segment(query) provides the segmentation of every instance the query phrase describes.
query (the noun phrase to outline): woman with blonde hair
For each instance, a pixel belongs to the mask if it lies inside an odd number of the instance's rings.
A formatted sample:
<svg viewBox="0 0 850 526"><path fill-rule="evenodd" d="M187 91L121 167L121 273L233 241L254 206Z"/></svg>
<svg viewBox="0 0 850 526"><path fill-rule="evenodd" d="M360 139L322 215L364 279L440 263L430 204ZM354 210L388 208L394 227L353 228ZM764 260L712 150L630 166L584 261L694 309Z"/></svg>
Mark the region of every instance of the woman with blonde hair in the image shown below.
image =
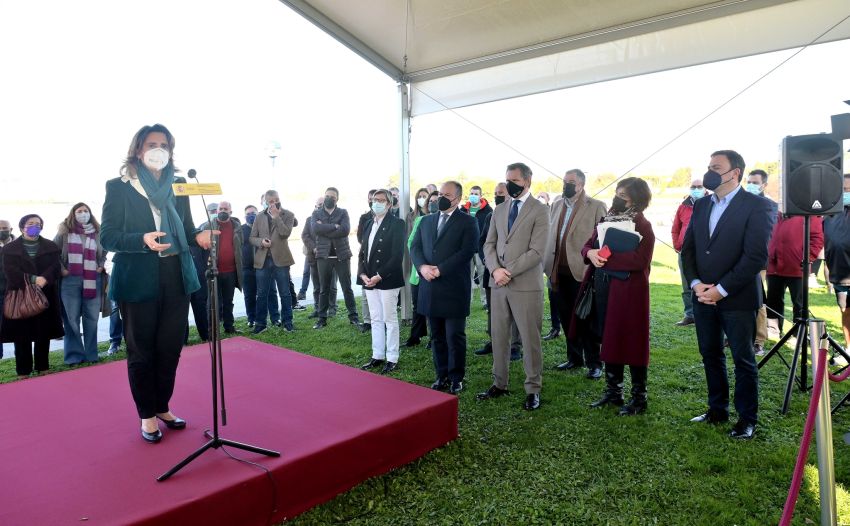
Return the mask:
<svg viewBox="0 0 850 526"><path fill-rule="evenodd" d="M62 276L60 290L62 305L62 319L65 333L64 340L64 363L70 365L98 361L97 338L97 327L102 305L102 283L106 254L101 247L99 238L100 226L87 204L81 202L74 205L65 220L59 225L57 233L53 241L61 250Z"/></svg>

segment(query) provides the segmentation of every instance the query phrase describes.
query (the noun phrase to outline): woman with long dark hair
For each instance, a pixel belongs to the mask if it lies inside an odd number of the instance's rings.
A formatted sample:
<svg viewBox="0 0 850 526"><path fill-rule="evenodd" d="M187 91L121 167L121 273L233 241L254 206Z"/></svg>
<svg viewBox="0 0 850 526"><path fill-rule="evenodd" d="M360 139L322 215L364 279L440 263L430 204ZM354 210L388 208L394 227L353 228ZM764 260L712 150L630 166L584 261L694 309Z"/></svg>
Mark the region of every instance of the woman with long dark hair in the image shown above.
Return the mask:
<svg viewBox="0 0 850 526"><path fill-rule="evenodd" d="M650 222L642 214L651 201L651 191L644 180L629 176L618 183L611 208L597 225L610 224L609 229L627 226L640 235L640 241L633 251L613 251L607 256L600 252L601 247L598 240L598 227L582 249L582 254L589 265L578 295L580 299L588 287L592 286L594 290L592 313L588 323L581 323L574 315L571 327L571 338L579 330L588 330L601 344L601 359L605 365L606 388L601 399L591 404L593 408L608 405L622 406L619 415L633 415L645 412L647 408L647 377L649 358L649 277L655 238ZM623 395L625 365L629 365L631 380L631 400L624 405Z"/></svg>
<svg viewBox="0 0 850 526"><path fill-rule="evenodd" d="M118 303L124 326L130 387L141 422L141 435L146 442L155 443L163 438L156 419L162 420L169 429L184 429L187 423L170 412L169 403L173 392L176 372L188 319L189 295L201 287L189 250L190 244L209 249L212 230L196 231L191 214L188 197L175 197L172 183L185 183L185 179L174 175L176 170L173 157L175 141L170 131L161 124L142 127L133 137L119 177L108 181L102 216L101 242L105 249L114 253L110 297Z"/></svg>
<svg viewBox="0 0 850 526"><path fill-rule="evenodd" d="M62 317L65 335L64 340L64 362L69 365L98 361L97 338L97 327L102 307L102 278L106 257L99 240L100 226L87 204L80 202L72 207L68 216L59 226L54 242L61 249L62 277L60 291L62 302Z"/></svg>

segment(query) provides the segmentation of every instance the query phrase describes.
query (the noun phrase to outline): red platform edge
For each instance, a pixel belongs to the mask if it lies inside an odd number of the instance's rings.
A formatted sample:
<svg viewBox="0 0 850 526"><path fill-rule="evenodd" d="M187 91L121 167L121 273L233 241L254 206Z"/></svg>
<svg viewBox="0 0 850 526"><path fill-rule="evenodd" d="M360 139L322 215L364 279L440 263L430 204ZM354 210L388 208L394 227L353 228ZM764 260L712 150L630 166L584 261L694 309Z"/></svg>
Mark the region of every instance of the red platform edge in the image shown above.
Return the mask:
<svg viewBox="0 0 850 526"><path fill-rule="evenodd" d="M200 345L184 349L171 408L190 423L182 432L163 429L164 440L153 446L141 440L126 377L126 362L122 361L0 385L0 467L0 524L267 524L289 519L369 479L406 464L458 438L458 402L456 397L246 338L231 338L222 342L229 425L221 428L221 437L282 452L278 459L229 448L232 455L266 466L274 482L260 469L232 460L221 450L209 450L165 483L154 479L207 441L201 432L212 425L211 388L208 346Z"/></svg>

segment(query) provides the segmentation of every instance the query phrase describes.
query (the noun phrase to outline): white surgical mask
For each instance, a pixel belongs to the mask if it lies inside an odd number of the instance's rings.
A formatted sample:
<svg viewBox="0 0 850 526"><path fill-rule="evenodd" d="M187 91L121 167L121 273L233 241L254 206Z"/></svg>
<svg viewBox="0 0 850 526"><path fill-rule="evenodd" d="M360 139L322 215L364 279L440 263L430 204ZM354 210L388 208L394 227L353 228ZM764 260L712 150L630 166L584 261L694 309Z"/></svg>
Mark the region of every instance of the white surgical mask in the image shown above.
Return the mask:
<svg viewBox="0 0 850 526"><path fill-rule="evenodd" d="M77 222L84 225L89 223L91 216L89 212L79 212L74 214Z"/></svg>
<svg viewBox="0 0 850 526"><path fill-rule="evenodd" d="M148 169L156 171L160 171L169 163L169 154L164 148L155 148L145 152L143 158L143 162Z"/></svg>
<svg viewBox="0 0 850 526"><path fill-rule="evenodd" d="M425 206L427 199L423 197L419 197L417 200L417 203L420 208L422 208Z"/></svg>

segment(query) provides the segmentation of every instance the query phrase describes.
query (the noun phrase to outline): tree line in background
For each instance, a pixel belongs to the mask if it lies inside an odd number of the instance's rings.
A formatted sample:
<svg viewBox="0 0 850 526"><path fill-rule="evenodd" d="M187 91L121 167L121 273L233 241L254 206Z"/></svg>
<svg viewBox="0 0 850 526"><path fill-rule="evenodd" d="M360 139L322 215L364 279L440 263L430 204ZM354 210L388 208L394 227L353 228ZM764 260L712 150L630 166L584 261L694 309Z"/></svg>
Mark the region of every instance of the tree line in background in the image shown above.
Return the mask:
<svg viewBox="0 0 850 526"><path fill-rule="evenodd" d="M677 169L671 174L647 174L638 176L645 180L654 191L659 193L668 188L679 189L689 187L694 175L691 167L682 167ZM464 187L464 199L468 196L469 189L473 186L480 186L485 197L493 197L495 186L499 181L494 180L490 177L471 175L463 171L453 177ZM613 194L616 186L617 174L608 172L599 174L586 173L588 178L587 189L589 194L593 195L601 192L604 195ZM779 186L778 181L779 161L765 162L760 162L747 166L747 172L756 169L761 169L770 174L766 193L773 198L779 198ZM552 195L560 194L562 190L562 183L560 179L544 173L539 176L535 176L532 186L532 194L544 191ZM438 183L443 180L431 181L424 181L414 177L411 182L411 195L418 189L430 183ZM398 172L389 178L388 186L400 187L400 177Z"/></svg>

